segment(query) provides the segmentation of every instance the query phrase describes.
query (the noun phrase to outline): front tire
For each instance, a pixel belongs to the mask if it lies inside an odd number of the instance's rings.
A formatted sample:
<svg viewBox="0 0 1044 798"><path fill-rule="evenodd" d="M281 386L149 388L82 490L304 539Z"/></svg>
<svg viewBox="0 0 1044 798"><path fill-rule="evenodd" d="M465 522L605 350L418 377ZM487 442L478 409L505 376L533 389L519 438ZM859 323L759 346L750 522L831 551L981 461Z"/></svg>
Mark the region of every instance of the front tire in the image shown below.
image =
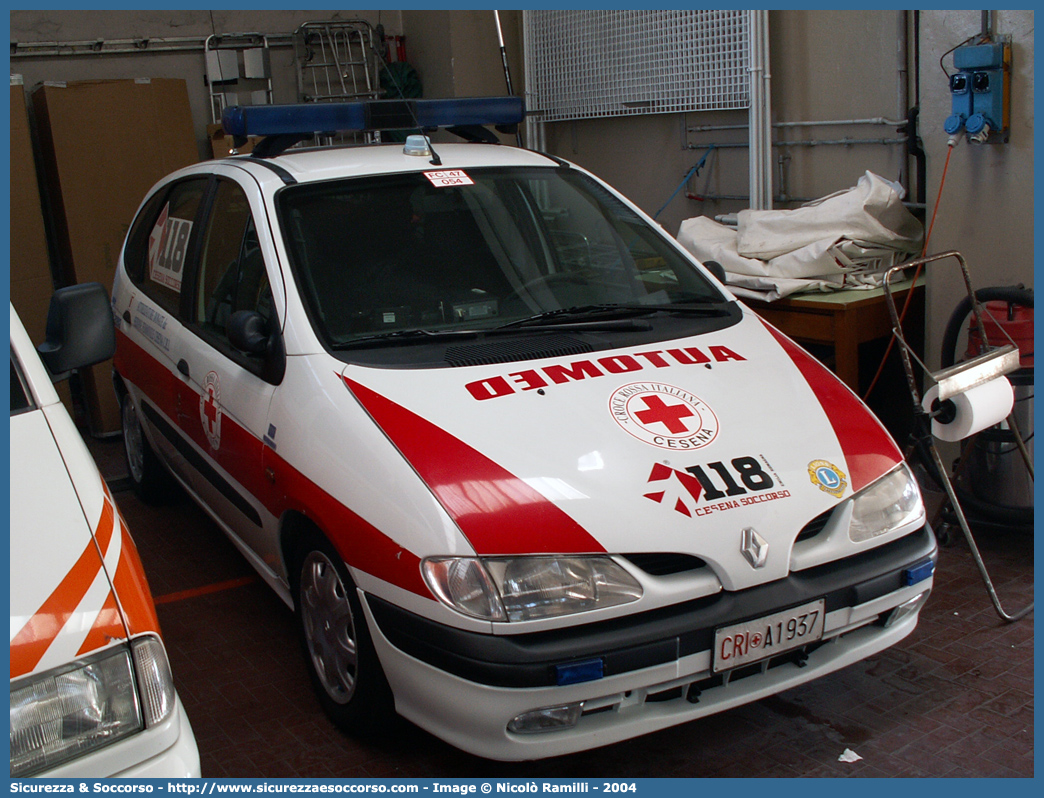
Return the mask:
<svg viewBox="0 0 1044 798"><path fill-rule="evenodd" d="M150 504L160 504L170 499L174 491L174 483L172 478L151 448L146 438L131 396L125 393L122 398L121 409L122 434L129 476L135 491L141 499Z"/></svg>
<svg viewBox="0 0 1044 798"><path fill-rule="evenodd" d="M390 731L395 721L394 700L373 645L356 588L343 561L326 538L316 531L309 530L297 546L295 600L298 627L312 682L323 709L338 727L351 734L360 736Z"/></svg>

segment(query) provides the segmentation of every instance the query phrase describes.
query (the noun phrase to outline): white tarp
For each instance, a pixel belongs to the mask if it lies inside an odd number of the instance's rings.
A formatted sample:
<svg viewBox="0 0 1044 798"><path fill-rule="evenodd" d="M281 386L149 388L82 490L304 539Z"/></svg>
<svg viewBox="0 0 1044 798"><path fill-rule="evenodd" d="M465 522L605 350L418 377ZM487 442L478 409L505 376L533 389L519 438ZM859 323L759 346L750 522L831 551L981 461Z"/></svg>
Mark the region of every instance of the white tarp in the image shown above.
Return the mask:
<svg viewBox="0 0 1044 798"><path fill-rule="evenodd" d="M735 229L702 216L682 221L677 240L701 261L716 260L725 268L729 284L737 295L769 301L801 291L834 291L848 288L880 286L886 269L920 252L923 234L921 223L902 205L902 188L868 171L853 187L792 210L740 211Z"/></svg>

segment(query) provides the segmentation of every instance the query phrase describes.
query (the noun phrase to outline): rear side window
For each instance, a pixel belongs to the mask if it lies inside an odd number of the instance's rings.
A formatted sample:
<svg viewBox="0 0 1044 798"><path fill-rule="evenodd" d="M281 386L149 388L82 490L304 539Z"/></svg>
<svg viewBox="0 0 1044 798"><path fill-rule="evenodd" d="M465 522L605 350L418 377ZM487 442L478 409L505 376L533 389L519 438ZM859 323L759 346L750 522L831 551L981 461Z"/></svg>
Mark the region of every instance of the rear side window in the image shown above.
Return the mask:
<svg viewBox="0 0 1044 798"><path fill-rule="evenodd" d="M197 216L208 182L207 177L180 182L153 197L139 215L130 233L125 254L125 263L129 276L149 296L172 314L178 314L184 272Z"/></svg>

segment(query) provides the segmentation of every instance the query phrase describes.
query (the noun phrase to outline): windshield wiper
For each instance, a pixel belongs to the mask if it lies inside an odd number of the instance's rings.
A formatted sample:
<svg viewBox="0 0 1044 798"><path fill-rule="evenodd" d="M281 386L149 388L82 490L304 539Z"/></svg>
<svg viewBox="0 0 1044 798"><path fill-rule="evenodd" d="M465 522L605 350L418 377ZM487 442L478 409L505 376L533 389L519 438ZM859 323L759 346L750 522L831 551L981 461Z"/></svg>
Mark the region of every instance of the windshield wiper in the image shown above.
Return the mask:
<svg viewBox="0 0 1044 798"><path fill-rule="evenodd" d="M383 344L395 344L403 342L415 342L430 341L447 337L458 337L477 336L482 331L471 329L448 330L406 329L367 335L350 340L332 344L331 348L335 350L343 350L361 347L379 346Z"/></svg>
<svg viewBox="0 0 1044 798"><path fill-rule="evenodd" d="M586 305L547 311L501 325L495 329L500 330L538 325L575 325L577 319L597 317L601 320L622 320L662 313L673 315L712 317L729 315L728 303L723 301L695 302L683 304L619 304L607 303Z"/></svg>
<svg viewBox="0 0 1044 798"><path fill-rule="evenodd" d="M593 331L650 330L650 323L642 321L641 317L662 314L687 316L714 317L729 315L728 301L709 302L692 302L684 304L620 304L606 303L578 306L547 311L490 328L473 328L433 330L418 328L376 333L333 344L331 349L340 350L406 343L420 343L433 341L442 338L480 337L515 331L538 331L551 328L565 328Z"/></svg>

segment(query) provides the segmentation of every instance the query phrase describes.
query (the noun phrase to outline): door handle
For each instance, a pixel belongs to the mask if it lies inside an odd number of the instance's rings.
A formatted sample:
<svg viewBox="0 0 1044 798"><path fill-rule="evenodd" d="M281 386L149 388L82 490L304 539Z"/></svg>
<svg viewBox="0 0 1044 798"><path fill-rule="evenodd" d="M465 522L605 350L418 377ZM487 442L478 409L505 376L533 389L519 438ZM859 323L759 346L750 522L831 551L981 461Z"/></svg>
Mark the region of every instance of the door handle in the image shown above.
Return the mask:
<svg viewBox="0 0 1044 798"><path fill-rule="evenodd" d="M190 378L190 371L189 366L186 360L183 358L178 361L177 366L177 370L187 378Z"/></svg>

